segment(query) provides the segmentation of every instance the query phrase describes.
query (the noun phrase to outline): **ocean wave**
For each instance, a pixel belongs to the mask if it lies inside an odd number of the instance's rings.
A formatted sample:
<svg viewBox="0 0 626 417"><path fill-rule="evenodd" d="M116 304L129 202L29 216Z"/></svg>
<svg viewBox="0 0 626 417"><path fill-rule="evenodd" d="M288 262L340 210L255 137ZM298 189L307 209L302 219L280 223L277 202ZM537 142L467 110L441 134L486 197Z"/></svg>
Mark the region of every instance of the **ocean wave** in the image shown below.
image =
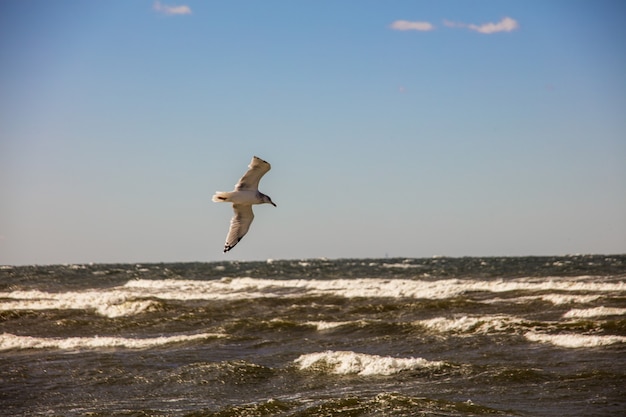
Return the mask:
<svg viewBox="0 0 626 417"><path fill-rule="evenodd" d="M228 417L255 416L292 416L307 417L330 416L412 416L417 415L424 416L428 415L445 416L470 416L494 415L511 416L510 412L504 411L474 403L470 400L462 401L450 401L419 396L411 396L396 392L382 392L375 395L358 395L347 393L337 397L325 395L320 398L272 398L239 405L229 405L213 413L206 413L206 415Z"/></svg>
<svg viewBox="0 0 626 417"><path fill-rule="evenodd" d="M496 315L494 316L479 316L475 317L469 316L464 316L456 318L452 318L438 317L430 319L417 321L412 324L421 326L433 331L441 333L461 333L484 334L514 330L517 327L524 326L526 321L520 318L502 315Z"/></svg>
<svg viewBox="0 0 626 417"><path fill-rule="evenodd" d="M144 349L174 343L178 343L203 339L224 337L224 335L215 333L205 333L186 335L163 336L150 338L132 338L100 336L88 337L52 338L47 338L15 335L6 333L0 335L0 351L6 350L39 349L56 349L69 350L82 349L115 348Z"/></svg>
<svg viewBox="0 0 626 417"><path fill-rule="evenodd" d="M517 304L526 304L538 301L546 302L555 305L580 304L585 304L592 303L606 296L601 292L589 295L571 294L558 293L534 295L505 298L497 297L490 300L484 300L481 302L488 304L510 303Z"/></svg>
<svg viewBox="0 0 626 417"><path fill-rule="evenodd" d="M567 312L562 316L565 318L588 318L608 316L617 316L626 315L626 308L612 308L602 306L598 307L585 309L572 309Z"/></svg>
<svg viewBox="0 0 626 417"><path fill-rule="evenodd" d="M457 336L492 335L505 333L512 334L523 334L531 330L551 331L570 330L577 328L589 330L591 325L596 330L600 331L606 323L605 320L587 321L582 325L578 325L578 320L543 321L531 320L509 315L499 314L495 315L466 315L455 317L437 317L409 322L396 322L373 320L337 321L306 321L304 325L313 327L318 331L324 331L352 327L366 330L381 325L388 326L396 326L408 329L410 325L436 335L444 335L451 334ZM605 314L618 312L606 308ZM590 313L597 309L589 309Z"/></svg>
<svg viewBox="0 0 626 417"><path fill-rule="evenodd" d="M626 336L608 335L592 335L570 334L546 334L534 332L527 332L524 336L528 341L550 344L554 346L568 348L589 348L606 346L616 344L626 343Z"/></svg>
<svg viewBox="0 0 626 417"><path fill-rule="evenodd" d="M405 326L410 325L419 327L437 333L456 333L479 334L486 334L503 332L515 330L520 327L527 328L531 325L523 319L511 316L502 315L486 316L464 316L454 318L442 317L437 317L429 319L415 321L410 323L385 321L387 322L364 320L332 322L322 321L308 321L303 324L314 327L319 331L331 330L336 328L349 326L361 328L365 328L369 326L388 325L392 325Z"/></svg>
<svg viewBox="0 0 626 417"><path fill-rule="evenodd" d="M383 268L392 268L405 269L424 268L424 266L419 264L403 263L394 263L392 264L384 263L380 265ZM369 264L373 266L377 264Z"/></svg>
<svg viewBox="0 0 626 417"><path fill-rule="evenodd" d="M348 351L326 351L301 355L294 362L300 370L311 370L322 371L340 375L356 374L361 376L390 375L409 370L424 369L439 369L445 366L445 362L437 361L431 361L421 358L396 358L388 356L382 356L359 353Z"/></svg>
<svg viewBox="0 0 626 417"><path fill-rule="evenodd" d="M176 299L239 299L244 298L333 295L347 297L373 297L445 299L473 292L488 292L497 293L517 291L532 291L619 292L626 291L625 282L611 283L604 283L568 278L555 278L540 281L520 279L510 280L471 280L447 279L430 281L420 280L369 278L320 280L314 279L291 279L283 280L240 277L209 281L177 280L172 279L162 280L150 280L140 279L129 281L124 287L144 290L156 297Z"/></svg>
<svg viewBox="0 0 626 417"><path fill-rule="evenodd" d="M141 294L134 294L121 290L111 289L113 290L94 290L79 292L49 293L36 290L30 291L16 291L8 293L0 293L0 299L6 299L0 302L0 311L23 310L92 310L98 314L111 318L131 316L146 312L157 310L162 304L152 299L142 299Z"/></svg>
<svg viewBox="0 0 626 417"><path fill-rule="evenodd" d="M480 302L530 302L539 299L557 304L593 301L601 297L610 297L626 292L625 282L611 283L595 282L580 278L554 278L546 281L533 279L497 280L446 279L430 281L422 280L371 278L322 280L312 279L264 279L241 277L206 281L177 279L134 279L120 286L96 290L74 291L56 293L36 290L0 292L0 311L13 310L78 309L89 310L110 318L131 316L160 309L160 300L194 301L199 300L239 300L265 298L321 297L328 296L352 298L405 298L438 300L470 295L479 292L499 293L514 292L537 292L537 295L519 295L512 299L482 300Z"/></svg>
<svg viewBox="0 0 626 417"><path fill-rule="evenodd" d="M320 321L309 321L304 324L315 327L319 331L321 331L333 329L353 324L358 322L352 321L342 321L338 322ZM361 322L363 321L359 321L359 323Z"/></svg>

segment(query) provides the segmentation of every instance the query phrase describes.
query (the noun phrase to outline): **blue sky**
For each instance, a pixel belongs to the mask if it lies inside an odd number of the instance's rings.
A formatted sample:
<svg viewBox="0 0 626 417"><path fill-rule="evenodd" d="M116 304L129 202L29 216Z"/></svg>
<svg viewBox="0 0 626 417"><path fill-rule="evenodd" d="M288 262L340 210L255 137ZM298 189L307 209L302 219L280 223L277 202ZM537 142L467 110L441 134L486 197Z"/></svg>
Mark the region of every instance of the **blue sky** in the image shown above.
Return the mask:
<svg viewBox="0 0 626 417"><path fill-rule="evenodd" d="M626 253L626 25L626 6L621 1L225 1L7 1L0 6L0 264L243 260L329 257L551 255L578 253ZM249 234L230 253L221 253L232 211L228 205L210 202L214 190L231 190L254 154L273 164L260 186L279 206L259 205Z"/></svg>

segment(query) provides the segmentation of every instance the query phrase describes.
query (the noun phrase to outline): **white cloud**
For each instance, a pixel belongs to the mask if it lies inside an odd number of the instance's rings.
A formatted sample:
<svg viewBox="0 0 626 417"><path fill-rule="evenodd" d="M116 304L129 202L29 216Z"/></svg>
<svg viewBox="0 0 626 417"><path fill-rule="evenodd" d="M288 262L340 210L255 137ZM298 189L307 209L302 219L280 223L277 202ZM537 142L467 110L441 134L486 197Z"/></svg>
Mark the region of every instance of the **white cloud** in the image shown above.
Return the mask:
<svg viewBox="0 0 626 417"><path fill-rule="evenodd" d="M185 5L175 6L164 5L159 1L155 1L153 5L153 9L158 12L167 15L184 15L191 14L192 12L189 6Z"/></svg>
<svg viewBox="0 0 626 417"><path fill-rule="evenodd" d="M490 34L500 32L509 32L519 28L518 22L513 19L509 17L504 17L500 22L496 23L487 23L479 26L477 25L468 25L468 28L484 34Z"/></svg>
<svg viewBox="0 0 626 417"><path fill-rule="evenodd" d="M405 31L413 30L418 31L429 31L434 30L435 26L428 22L414 21L398 20L393 22L389 27L394 30Z"/></svg>
<svg viewBox="0 0 626 417"><path fill-rule="evenodd" d="M480 25L473 24L469 24L444 20L444 25L448 27L455 28L467 28L474 31L485 34L491 34L501 32L509 32L515 30L519 28L519 23L515 20L509 17L505 17L497 23L487 23Z"/></svg>

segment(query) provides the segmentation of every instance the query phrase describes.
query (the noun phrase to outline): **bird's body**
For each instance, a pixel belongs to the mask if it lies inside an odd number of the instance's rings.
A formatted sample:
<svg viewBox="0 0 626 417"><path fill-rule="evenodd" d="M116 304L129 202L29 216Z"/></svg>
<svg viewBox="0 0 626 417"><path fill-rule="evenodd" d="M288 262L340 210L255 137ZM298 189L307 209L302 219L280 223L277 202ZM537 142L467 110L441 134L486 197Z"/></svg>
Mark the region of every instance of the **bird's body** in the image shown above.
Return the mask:
<svg viewBox="0 0 626 417"><path fill-rule="evenodd" d="M261 177L271 169L271 165L258 157L254 156L247 171L235 186L235 190L228 192L216 192L212 199L215 202L229 202L233 203L234 217L231 219L229 231L224 248L224 253L233 248L243 237L247 232L254 217L252 209L252 204L260 204L267 203L276 206L272 201L270 197L258 191L258 185Z"/></svg>
<svg viewBox="0 0 626 417"><path fill-rule="evenodd" d="M257 191L249 190L237 190L230 192L216 192L213 201L220 202L230 202L234 204L248 204L246 205L260 204L264 203L263 198L264 194Z"/></svg>

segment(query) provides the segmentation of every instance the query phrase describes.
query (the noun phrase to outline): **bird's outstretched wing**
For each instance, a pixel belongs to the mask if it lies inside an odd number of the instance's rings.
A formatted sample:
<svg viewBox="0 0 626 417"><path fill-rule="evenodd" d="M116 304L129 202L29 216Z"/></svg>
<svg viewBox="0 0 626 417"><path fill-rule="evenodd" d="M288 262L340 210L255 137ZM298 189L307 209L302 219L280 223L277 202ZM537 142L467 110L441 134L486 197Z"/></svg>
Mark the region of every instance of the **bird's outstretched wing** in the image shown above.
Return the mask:
<svg viewBox="0 0 626 417"><path fill-rule="evenodd" d="M231 250L243 237L247 232L254 218L253 210L251 205L233 204L234 215L230 222L230 227L224 247L224 252Z"/></svg>
<svg viewBox="0 0 626 417"><path fill-rule="evenodd" d="M235 186L235 190L258 190L258 186L259 182L263 175L271 169L271 165L267 162L255 156L254 156L250 164L247 172L243 175L239 181Z"/></svg>

